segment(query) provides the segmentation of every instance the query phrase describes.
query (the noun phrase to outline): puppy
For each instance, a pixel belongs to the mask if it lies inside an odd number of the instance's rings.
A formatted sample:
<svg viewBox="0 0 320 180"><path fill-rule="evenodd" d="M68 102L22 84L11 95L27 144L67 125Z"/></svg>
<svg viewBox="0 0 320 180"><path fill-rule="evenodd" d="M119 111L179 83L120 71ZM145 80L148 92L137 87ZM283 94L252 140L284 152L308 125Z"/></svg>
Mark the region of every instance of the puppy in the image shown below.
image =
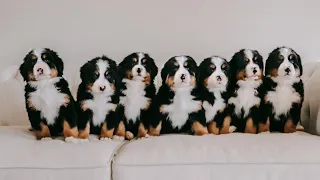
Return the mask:
<svg viewBox="0 0 320 180"><path fill-rule="evenodd" d="M150 107L156 93L156 88L154 84L154 79L158 72L158 69L153 59L146 53L137 52L129 55L119 64L119 68L121 72L121 76L120 99L119 111L120 121L119 127L116 132L120 135L125 135L126 139L131 139L136 136L141 137L147 136L148 128L148 122L152 115Z"/></svg>
<svg viewBox="0 0 320 180"><path fill-rule="evenodd" d="M231 127L230 128L231 118L226 109L227 105L228 97L227 89L229 82L230 74L230 70L229 63L225 59L218 56L213 56L203 60L199 67L198 83L199 93L200 98L203 104L203 109L205 112L206 123L207 123L209 133L216 134L224 134L231 132L235 130L235 126Z"/></svg>
<svg viewBox="0 0 320 180"><path fill-rule="evenodd" d="M231 96L228 102L228 110L231 115L232 119L232 124L236 126L238 132L253 133L253 134L257 133L257 127L260 121L260 111L261 97L260 88L262 83L263 71L264 66L262 57L257 50L242 49L238 52L234 54L230 62L231 77L230 81L229 92Z"/></svg>
<svg viewBox="0 0 320 180"><path fill-rule="evenodd" d="M301 109L304 98L304 89L302 80L300 78L303 72L300 56L293 49L286 47L278 47L271 52L266 62L266 66L265 73L266 77L263 83L263 88L265 91L264 96L264 104L263 111L265 116L264 120L264 124L270 124L270 130L288 133L296 132L296 127L300 120ZM269 131L268 125L267 127L260 131Z"/></svg>
<svg viewBox="0 0 320 180"><path fill-rule="evenodd" d="M25 56L24 61L20 66L19 71L26 82L25 89L25 102L29 120L34 131L37 139L48 138L59 135L60 135L62 132L67 141L72 139L78 137L77 120L77 115L74 100L69 89L67 81L62 77L64 66L62 59L53 50L46 48L45 49L37 48L31 51Z"/></svg>
<svg viewBox="0 0 320 180"><path fill-rule="evenodd" d="M82 66L80 70L80 76L82 81L79 86L77 96L77 101L80 108L79 111L79 121L78 125L79 131L79 138L84 139L88 139L89 133L98 134L100 135L100 139L109 139L113 137L115 128L116 128L119 122L118 117L117 119L116 109L119 102L119 92L118 88L119 78L117 72L117 67L116 62L104 56L100 57L97 57L89 61Z"/></svg>
<svg viewBox="0 0 320 180"><path fill-rule="evenodd" d="M196 81L197 69L197 65L193 58L189 56L175 56L168 60L165 64L161 72L162 81L162 85L158 91L156 100L157 112L159 112L150 125L150 135L156 135L170 133L192 133L198 135L208 134L208 131L206 127L206 122L203 113L201 113L202 105L201 101L197 97Z"/></svg>

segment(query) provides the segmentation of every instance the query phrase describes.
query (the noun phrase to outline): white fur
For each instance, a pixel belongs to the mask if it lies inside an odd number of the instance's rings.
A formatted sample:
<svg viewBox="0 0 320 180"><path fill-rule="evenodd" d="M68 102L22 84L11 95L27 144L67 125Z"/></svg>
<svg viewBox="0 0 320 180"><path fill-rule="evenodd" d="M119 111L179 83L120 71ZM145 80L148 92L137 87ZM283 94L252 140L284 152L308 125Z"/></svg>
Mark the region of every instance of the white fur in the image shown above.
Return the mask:
<svg viewBox="0 0 320 180"><path fill-rule="evenodd" d="M241 80L240 79L237 83L239 86L239 88L237 92L237 97L231 97L228 102L228 104L234 104L235 106L235 113L238 117L239 116L241 115L241 111L243 108L244 112L244 116L247 116L249 113L251 108L256 105L259 105L261 100L260 98L255 95L257 95L257 91L256 88L258 88L262 82L261 80L253 80L249 79L245 81Z"/></svg>
<svg viewBox="0 0 320 180"><path fill-rule="evenodd" d="M218 88L214 91L213 91L215 98L214 104L212 105L206 101L203 102L203 107L205 110L206 122L212 121L216 115L218 111L223 110L225 109L226 105L225 100L221 97L221 93L225 91L227 89L223 88Z"/></svg>
<svg viewBox="0 0 320 180"><path fill-rule="evenodd" d="M261 71L258 65L259 64L254 63L253 61L254 55L252 51L253 50L249 50L248 49L244 50L244 52L245 56L249 59L249 63L247 64L245 69L246 73L248 79L258 79L260 74L261 74ZM253 72L254 68L257 72L254 74Z"/></svg>
<svg viewBox="0 0 320 180"><path fill-rule="evenodd" d="M273 111L275 114L276 119L279 115L285 114L290 110L293 103L297 103L301 101L301 96L296 92L292 86L293 82L299 82L299 80L301 79L297 78L277 77L276 78L272 78L274 82L278 83L277 84L277 88L276 86L275 91L269 91L267 94L267 100L272 103L273 107Z"/></svg>
<svg viewBox="0 0 320 180"><path fill-rule="evenodd" d="M138 58L138 64L133 67L132 70L133 79L136 80L143 80L145 77L147 73L145 68L142 64L142 60L145 56L145 54L140 52L138 54L137 52ZM139 69L140 67L141 71L140 76L137 71L138 67Z"/></svg>
<svg viewBox="0 0 320 180"><path fill-rule="evenodd" d="M125 115L127 119L132 119L135 123L136 119L140 116L140 111L146 107L148 102L150 99L146 97L145 96L146 92L144 91L145 85L145 83L140 80L135 80L123 79L123 82L126 83L126 87L127 89L123 91L124 97L120 97L120 102L124 107L125 111Z"/></svg>
<svg viewBox="0 0 320 180"><path fill-rule="evenodd" d="M33 50L33 54L37 57L37 61L33 68L33 73L35 77L36 80L40 80L47 79L51 77L51 70L49 66L46 62L43 61L41 54L43 53L44 49L42 48L36 48ZM43 74L39 74L39 72L37 70L40 68L44 69L43 70Z"/></svg>
<svg viewBox="0 0 320 180"><path fill-rule="evenodd" d="M68 95L58 91L55 85L61 78L62 77L55 77L57 78L52 78L50 79L37 81L29 82L29 84L37 89L35 92L30 93L29 101L31 101L31 102L35 108L41 112L41 116L46 119L48 125L51 125L55 123L55 119L58 115L59 110L61 105L62 106L65 102L65 97Z"/></svg>
<svg viewBox="0 0 320 180"><path fill-rule="evenodd" d="M296 77L300 75L299 69L295 70L294 66L289 60L289 56L292 54L294 54L291 49L284 47L279 49L279 54L283 56L284 58L283 62L282 62L278 68L278 76L283 76ZM289 68L291 70L289 74L288 75L285 71L285 69Z"/></svg>
<svg viewBox="0 0 320 180"><path fill-rule="evenodd" d="M207 87L210 89L211 88L221 88L225 87L228 81L228 79L226 75L224 73L221 67L223 65L224 61L222 58L213 56L215 57L212 57L211 61L216 67L215 71L208 77L208 83ZM221 81L219 81L217 80L217 76L219 76L221 77Z"/></svg>
<svg viewBox="0 0 320 180"><path fill-rule="evenodd" d="M175 95L173 99L173 103L164 107L163 112L168 113L168 117L171 119L173 127L176 127L181 128L186 122L190 113L195 112L200 109L201 105L201 103L202 102L193 100L194 96L191 95L191 90L192 92L193 87L187 87L183 88L176 88L174 89L175 93Z"/></svg>
<svg viewBox="0 0 320 180"><path fill-rule="evenodd" d="M99 78L93 83L92 90L93 93L105 93L107 95L111 95L115 92L114 91L110 86L110 85L109 81L105 78L105 74L109 65L106 61L100 60L98 60L96 65L100 75L99 74ZM103 87L104 85L106 89L103 91L100 90L100 87Z"/></svg>
<svg viewBox="0 0 320 180"><path fill-rule="evenodd" d="M174 86L177 87L190 87L191 77L189 72L184 66L185 61L187 61L187 57L183 56L178 56L174 58L176 59L176 60L179 65L179 68L176 72L174 76ZM181 79L182 74L186 75L185 76L185 80L183 82Z"/></svg>

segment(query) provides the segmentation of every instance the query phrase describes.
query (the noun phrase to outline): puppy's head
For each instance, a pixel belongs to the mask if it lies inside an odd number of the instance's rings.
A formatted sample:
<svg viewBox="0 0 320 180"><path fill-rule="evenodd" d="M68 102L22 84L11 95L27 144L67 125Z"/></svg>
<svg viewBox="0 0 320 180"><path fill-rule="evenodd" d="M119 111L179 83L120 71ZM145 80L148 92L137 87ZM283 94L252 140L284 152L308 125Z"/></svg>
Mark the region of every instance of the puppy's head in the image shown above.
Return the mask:
<svg viewBox="0 0 320 180"><path fill-rule="evenodd" d="M232 78L234 78L237 80L258 80L262 78L263 74L263 59L262 57L257 50L243 49L238 52L234 54L230 62L230 63Z"/></svg>
<svg viewBox="0 0 320 180"><path fill-rule="evenodd" d="M177 56L170 58L165 64L161 72L161 76L163 84L167 84L170 87L177 88L184 87L195 86L196 82L196 77L197 65L194 59L189 56Z"/></svg>
<svg viewBox="0 0 320 180"><path fill-rule="evenodd" d="M279 47L275 49L269 54L268 60L267 58L266 63L266 67L265 71L267 76L278 77L276 76L283 77L299 77L302 75L303 71L300 56L293 49L286 47Z"/></svg>
<svg viewBox="0 0 320 180"><path fill-rule="evenodd" d="M103 93L112 94L115 90L118 76L117 73L117 67L116 62L104 56L101 57L97 57L89 61L81 67L80 71L80 75L82 82L87 86L88 90L94 93Z"/></svg>
<svg viewBox="0 0 320 180"><path fill-rule="evenodd" d="M200 86L205 87L209 89L219 88L223 88L227 86L229 80L230 74L230 68L228 62L223 58L217 56L213 56L203 60L200 65L199 68L198 82Z"/></svg>
<svg viewBox="0 0 320 180"><path fill-rule="evenodd" d="M127 56L119 65L120 69L121 67L122 75L123 77L132 80L140 80L145 82L148 84L153 83L153 81L158 72L158 69L154 61L149 55L145 53L137 52L138 53L133 53Z"/></svg>
<svg viewBox="0 0 320 180"><path fill-rule="evenodd" d="M20 66L19 70L25 81L36 81L53 78L56 77L61 76L63 75L63 71L64 65L62 60L57 54L57 53L50 49L46 48L37 48L32 50L25 56L24 61Z"/></svg>

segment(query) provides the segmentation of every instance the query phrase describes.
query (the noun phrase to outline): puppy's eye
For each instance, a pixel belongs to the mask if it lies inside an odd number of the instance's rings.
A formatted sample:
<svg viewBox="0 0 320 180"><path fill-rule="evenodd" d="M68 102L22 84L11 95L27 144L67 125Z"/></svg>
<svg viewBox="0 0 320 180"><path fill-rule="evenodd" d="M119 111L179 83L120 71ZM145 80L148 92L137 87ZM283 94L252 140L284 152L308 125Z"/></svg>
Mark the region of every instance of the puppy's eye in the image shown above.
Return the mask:
<svg viewBox="0 0 320 180"><path fill-rule="evenodd" d="M133 62L137 62L137 59L135 58L133 58Z"/></svg>
<svg viewBox="0 0 320 180"><path fill-rule="evenodd" d="M175 62L174 65L176 67L178 67L179 66L177 62Z"/></svg>
<svg viewBox="0 0 320 180"><path fill-rule="evenodd" d="M211 64L210 67L213 71L214 70L216 69L216 66L213 64Z"/></svg>
<svg viewBox="0 0 320 180"><path fill-rule="evenodd" d="M253 59L253 62L257 63L258 59L258 57L256 55Z"/></svg>
<svg viewBox="0 0 320 180"><path fill-rule="evenodd" d="M246 63L249 63L250 61L246 56L244 59Z"/></svg>
<svg viewBox="0 0 320 180"><path fill-rule="evenodd" d="M294 60L294 55L292 54L291 55L290 54L288 58L290 61Z"/></svg>
<svg viewBox="0 0 320 180"><path fill-rule="evenodd" d="M226 69L226 64L222 64L221 69L224 70Z"/></svg>
<svg viewBox="0 0 320 180"><path fill-rule="evenodd" d="M279 58L282 62L284 60L284 56L282 55L280 55Z"/></svg>
<svg viewBox="0 0 320 180"><path fill-rule="evenodd" d="M142 63L145 64L147 61L147 59L142 59Z"/></svg>
<svg viewBox="0 0 320 180"><path fill-rule="evenodd" d="M46 59L47 58L46 54L43 54L42 57L42 59Z"/></svg>

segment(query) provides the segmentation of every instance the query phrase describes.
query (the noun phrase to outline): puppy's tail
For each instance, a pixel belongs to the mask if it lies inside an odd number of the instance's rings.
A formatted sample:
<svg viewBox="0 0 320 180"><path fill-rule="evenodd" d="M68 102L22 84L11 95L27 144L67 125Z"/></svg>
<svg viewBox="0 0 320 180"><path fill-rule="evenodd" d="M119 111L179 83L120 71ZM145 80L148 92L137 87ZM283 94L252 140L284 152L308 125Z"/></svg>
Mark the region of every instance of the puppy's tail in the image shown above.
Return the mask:
<svg viewBox="0 0 320 180"><path fill-rule="evenodd" d="M24 81L22 77L19 72L19 67L21 66L17 65L12 65L10 66L3 70L3 71L0 75L0 83L5 83L11 80L16 79L19 83L20 85L23 84Z"/></svg>

